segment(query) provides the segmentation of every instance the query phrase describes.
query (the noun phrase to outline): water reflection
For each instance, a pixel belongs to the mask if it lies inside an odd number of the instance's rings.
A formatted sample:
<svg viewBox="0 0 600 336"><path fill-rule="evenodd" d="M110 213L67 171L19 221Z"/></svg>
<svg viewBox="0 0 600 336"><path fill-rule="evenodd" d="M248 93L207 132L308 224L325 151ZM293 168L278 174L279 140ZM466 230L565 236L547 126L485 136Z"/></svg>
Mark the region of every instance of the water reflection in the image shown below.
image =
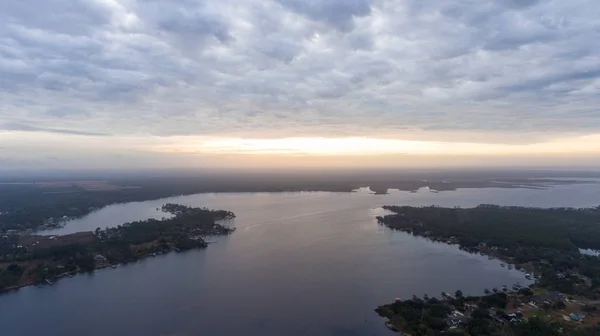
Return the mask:
<svg viewBox="0 0 600 336"><path fill-rule="evenodd" d="M391 191L390 195L372 195L363 190L353 193L306 193L209 194L173 197L168 199L110 206L71 223L57 233L65 233L117 225L123 222L164 216L155 209L168 202L232 210L238 217L230 223L239 229L231 236L211 238L215 243L205 250L160 256L115 269L101 270L92 275L79 275L42 288L31 287L0 297L0 322L6 335L200 335L385 335L389 333L372 309L394 298L425 294L436 295L461 289L468 294L480 294L484 289L527 282L522 273L499 266L499 261L461 251L457 247L432 242L403 233L391 231L376 223L375 216L384 214L381 206L387 204L412 205L473 206L483 203L536 206L590 206L600 204L600 189L595 185L559 186L545 190L513 189L471 189L440 193Z"/></svg>

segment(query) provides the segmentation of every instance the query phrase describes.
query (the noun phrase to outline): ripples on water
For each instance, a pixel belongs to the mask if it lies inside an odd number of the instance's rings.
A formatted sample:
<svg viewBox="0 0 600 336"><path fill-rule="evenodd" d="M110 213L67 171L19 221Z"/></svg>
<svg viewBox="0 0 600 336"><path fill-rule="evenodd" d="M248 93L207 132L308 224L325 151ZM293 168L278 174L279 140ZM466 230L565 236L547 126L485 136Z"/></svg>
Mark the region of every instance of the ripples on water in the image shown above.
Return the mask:
<svg viewBox="0 0 600 336"><path fill-rule="evenodd" d="M466 189L450 192L431 193L424 191L417 193L393 191L388 195L371 195L364 190L354 193L328 193L322 192L205 194L175 197L161 200L113 205L74 221L55 233L67 233L121 224L125 222L165 216L157 208L168 202L230 210L238 216L228 224L239 228L232 236L211 238L215 243L205 250L156 257L115 269L108 269L61 280L52 286L26 288L0 297L0 323L3 335L320 335L388 335L382 320L372 311L377 305L401 297L424 294L437 295L442 291L451 292L460 289L469 294L481 294L484 288L528 282L520 272L499 267L499 261L466 253L453 246L435 243L403 233L391 231L377 224L374 217L385 214L382 205L430 205L471 207L483 203L547 207L562 206L595 206L600 204L600 188L594 184L557 186L546 190L514 189Z"/></svg>

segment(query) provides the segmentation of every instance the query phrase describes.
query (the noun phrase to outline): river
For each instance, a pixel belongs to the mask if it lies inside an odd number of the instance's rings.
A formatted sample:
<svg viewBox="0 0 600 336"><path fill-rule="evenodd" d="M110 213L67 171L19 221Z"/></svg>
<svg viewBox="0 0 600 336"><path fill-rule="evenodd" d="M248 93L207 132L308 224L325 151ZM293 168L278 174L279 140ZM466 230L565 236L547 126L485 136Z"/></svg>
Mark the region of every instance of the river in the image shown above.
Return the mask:
<svg viewBox="0 0 600 336"><path fill-rule="evenodd" d="M390 302L396 297L409 297L426 293L438 296L441 291L451 292L460 289L469 294L481 294L485 288L527 282L522 273L500 267L500 262L464 252L453 246L432 242L377 225L375 216L383 214L382 205L409 205L474 206L482 203L547 207L562 206L595 206L600 204L600 184L558 185L544 190L522 189L465 189L437 193L421 190L417 193L393 191L388 195L372 195L363 190L353 193L316 192L201 194L151 201L112 205L72 222L55 233L67 233L117 225L124 222L164 216L157 208L168 202L232 210L238 217L228 223L238 228L233 235L208 239L214 242L207 249L160 256L113 269L106 269L59 280L53 286L29 287L0 296L0 335L158 335L335 335L391 335L373 309L379 304Z"/></svg>

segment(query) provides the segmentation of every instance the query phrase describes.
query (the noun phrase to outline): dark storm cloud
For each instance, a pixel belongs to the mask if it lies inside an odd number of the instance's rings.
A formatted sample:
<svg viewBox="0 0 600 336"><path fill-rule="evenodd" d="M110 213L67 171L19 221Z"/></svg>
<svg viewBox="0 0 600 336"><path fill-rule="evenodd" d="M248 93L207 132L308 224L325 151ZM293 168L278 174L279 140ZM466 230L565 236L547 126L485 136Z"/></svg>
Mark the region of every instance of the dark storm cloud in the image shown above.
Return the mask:
<svg viewBox="0 0 600 336"><path fill-rule="evenodd" d="M93 134L196 135L277 136L347 134L399 136L404 129L487 132L496 131L510 137L509 132L535 132L579 134L600 132L600 69L600 23L596 17L600 3L594 0L542 1L331 0L29 0L4 2L0 14L0 122L21 124L23 131Z"/></svg>

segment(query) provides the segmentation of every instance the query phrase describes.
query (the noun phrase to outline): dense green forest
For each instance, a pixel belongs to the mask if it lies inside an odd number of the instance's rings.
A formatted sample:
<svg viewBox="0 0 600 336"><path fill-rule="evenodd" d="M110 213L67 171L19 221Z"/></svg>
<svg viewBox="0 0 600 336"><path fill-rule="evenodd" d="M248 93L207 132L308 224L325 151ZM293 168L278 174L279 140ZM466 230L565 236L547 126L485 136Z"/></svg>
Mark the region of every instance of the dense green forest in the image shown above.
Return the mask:
<svg viewBox="0 0 600 336"><path fill-rule="evenodd" d="M105 254L109 260L123 262L135 260L140 255L146 255L150 253L160 253L172 250L187 250L195 248L205 248L207 244L202 237L212 235L224 235L229 234L235 230L215 222L219 220L235 218L233 212L222 210L212 210L201 208L196 208L175 204L165 204L162 208L163 212L171 213L173 217L160 220L152 219L128 223L104 230L97 228L95 233L101 244L97 250Z"/></svg>
<svg viewBox="0 0 600 336"><path fill-rule="evenodd" d="M221 225L217 221L236 217L231 211L189 207L175 204L165 204L162 209L173 216L159 220L153 219L122 224L114 228L96 229L94 233L82 234L80 242L74 243L70 239L65 239L68 243L60 244L61 239L69 236L33 236L38 243L53 243L51 247L39 248L35 245L29 246L16 245L15 235L9 235L0 239L6 247L0 255L0 264L10 264L6 269L0 268L0 289L17 285L25 281L38 282L61 274L92 270L97 267L134 261L152 255L162 254L171 251L181 251L208 247L203 237L217 235L226 235L232 233L234 229Z"/></svg>
<svg viewBox="0 0 600 336"><path fill-rule="evenodd" d="M389 206L383 207L398 214L378 218L381 222L393 228L412 231L421 234L427 231L434 231L436 236L449 237L455 236L463 247L476 247L480 242L501 247L508 247L521 246L567 250L574 250L581 248L600 249L600 207L579 209L569 208L553 208L549 209L518 207L506 207L491 205L482 205L469 209L456 208L428 207Z"/></svg>
<svg viewBox="0 0 600 336"><path fill-rule="evenodd" d="M583 209L563 208L546 209L518 207L506 207L491 205L483 205L469 209L458 208L391 206L384 207L396 214L377 218L379 222L391 228L441 241L457 243L465 250L496 255L514 264L533 263L541 277L537 282L540 286L571 294L577 294L596 297L595 289L600 286L600 257L581 255L579 248L600 249L600 207ZM585 279L579 275L590 278L591 286L585 285Z"/></svg>

